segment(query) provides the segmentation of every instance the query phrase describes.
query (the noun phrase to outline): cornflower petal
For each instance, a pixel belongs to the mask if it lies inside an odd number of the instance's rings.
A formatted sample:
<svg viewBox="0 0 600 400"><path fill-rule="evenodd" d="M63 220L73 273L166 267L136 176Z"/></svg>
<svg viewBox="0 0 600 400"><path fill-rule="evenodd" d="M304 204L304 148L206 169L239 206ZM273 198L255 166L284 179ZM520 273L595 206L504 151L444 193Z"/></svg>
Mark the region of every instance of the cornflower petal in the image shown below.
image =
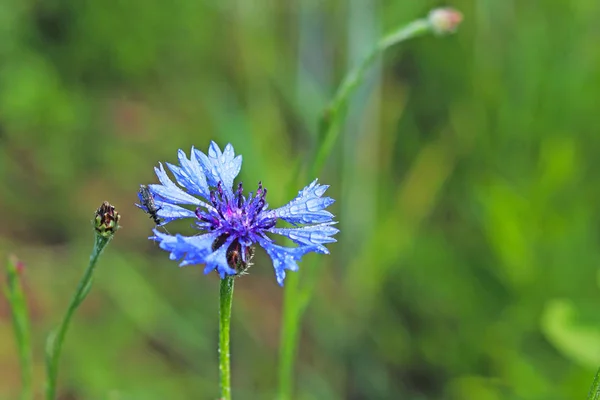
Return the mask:
<svg viewBox="0 0 600 400"><path fill-rule="evenodd" d="M184 208L164 201L156 197L154 200L154 204L156 207L156 215L163 221L158 225L163 225L167 223L177 219L188 218L193 218L196 214L192 211ZM143 210L144 212L149 213L148 208L144 204L144 200L141 194L138 191L138 197L140 201L140 204L134 204L139 208Z"/></svg>
<svg viewBox="0 0 600 400"><path fill-rule="evenodd" d="M159 225L163 225L174 220L186 218L194 218L196 214L192 211L177 205L174 205L160 200L156 200L155 203L157 207L157 211L156 214L164 221Z"/></svg>
<svg viewBox="0 0 600 400"><path fill-rule="evenodd" d="M284 206L273 210L269 213L276 217L293 224L310 224L328 222L332 220L334 215L324 209L336 201L328 197L322 197L329 185L318 185L318 179L315 179L311 184L299 192L296 198Z"/></svg>
<svg viewBox="0 0 600 400"><path fill-rule="evenodd" d="M318 252L324 254L329 254L329 250L322 244L336 242L336 239L331 237L339 232L339 230L330 225L336 224L336 222L331 222L320 224L300 227L298 228L272 228L267 231L284 236L290 239L300 245L315 246Z"/></svg>
<svg viewBox="0 0 600 400"><path fill-rule="evenodd" d="M299 270L297 263L306 253L317 250L315 246L309 246L287 247L280 246L262 237L258 242L265 250L272 260L275 271L277 283L282 287L286 274L285 270L295 271Z"/></svg>
<svg viewBox="0 0 600 400"><path fill-rule="evenodd" d="M241 168L242 160L242 155L236 157L232 145L228 144L222 153L219 147L215 142L211 142L208 153L208 156L198 150L195 150L198 160L204 171L209 185L215 187L221 182L223 188L231 198L233 194L232 188L234 179L237 177Z"/></svg>
<svg viewBox="0 0 600 400"><path fill-rule="evenodd" d="M218 234L214 233L209 233L202 235L193 236L189 237L178 234L174 235L166 234L154 229L154 235L150 239L157 241L162 249L170 252L170 260L181 260L180 266L199 264L205 263L205 258L212 253L212 245Z"/></svg>
<svg viewBox="0 0 600 400"><path fill-rule="evenodd" d="M155 168L156 174L161 184L152 184L148 186L154 196L159 196L166 201L169 201L174 204L189 204L198 206L205 203L184 191L175 184L168 176L161 162L160 164L160 168Z"/></svg>
<svg viewBox="0 0 600 400"><path fill-rule="evenodd" d="M178 150L178 158L180 167L167 163L168 167L176 178L178 184L187 189L189 193L201 196L208 201L210 197L210 191L202 168L195 155L194 149L192 146L190 161L183 150Z"/></svg>

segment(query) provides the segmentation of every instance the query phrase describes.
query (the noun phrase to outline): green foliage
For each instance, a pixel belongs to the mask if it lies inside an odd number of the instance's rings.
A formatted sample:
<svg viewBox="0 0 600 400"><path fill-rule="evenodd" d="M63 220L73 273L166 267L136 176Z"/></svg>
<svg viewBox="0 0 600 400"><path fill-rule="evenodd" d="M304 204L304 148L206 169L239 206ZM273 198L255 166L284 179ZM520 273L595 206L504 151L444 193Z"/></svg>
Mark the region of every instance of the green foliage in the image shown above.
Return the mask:
<svg viewBox="0 0 600 400"><path fill-rule="evenodd" d="M318 262L319 279L306 313L296 368L296 398L380 398L473 400L584 398L600 361L598 305L600 190L596 175L600 142L597 132L600 85L600 47L596 36L600 3L594 0L529 2L509 0L452 1L466 18L457 35L443 38L422 37L388 53L372 73L370 90L358 90L321 182L330 184L341 231L331 255ZM422 16L438 2L384 0L365 10L356 2L268 2L268 7L252 1L57 1L27 3L11 0L0 4L0 210L0 261L13 252L28 264L25 285L31 308L36 388L43 382L43 336L61 317L82 271L79 266L89 250L91 213L103 199L112 202L122 215L121 229L95 276L94 289L82 304L62 350L60 388L64 397L159 400L218 397L217 338L218 286L216 276L203 276L200 268L178 268L148 239L152 222L133 206L139 184L153 180L152 168L160 160L173 161L174 149L231 141L244 157L243 183L263 181L269 189L269 204L277 206L287 199L290 181L316 138L318 113L359 53L364 54L384 31ZM282 290L276 285L265 255L259 253L250 274L237 282L232 319L232 385L237 399L261 399L275 397ZM0 359L3 365L18 365L7 313L1 314ZM20 389L17 371L0 375L0 398L17 398Z"/></svg>

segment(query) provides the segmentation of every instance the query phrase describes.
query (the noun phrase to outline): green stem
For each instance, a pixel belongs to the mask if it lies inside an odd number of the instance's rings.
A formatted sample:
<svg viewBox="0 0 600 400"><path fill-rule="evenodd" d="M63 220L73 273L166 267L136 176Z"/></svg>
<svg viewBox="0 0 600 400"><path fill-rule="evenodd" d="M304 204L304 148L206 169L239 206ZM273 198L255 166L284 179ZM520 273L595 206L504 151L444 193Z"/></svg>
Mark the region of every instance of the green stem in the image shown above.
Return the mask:
<svg viewBox="0 0 600 400"><path fill-rule="evenodd" d="M109 242L112 237L105 237L96 233L94 247L90 256L89 264L75 291L63 320L56 330L51 333L48 337L46 347L46 365L47 373L46 396L46 400L54 400L56 397L56 387L58 372L58 364L63 343L72 317L75 311L88 294L92 283L93 274L97 261L103 250Z"/></svg>
<svg viewBox="0 0 600 400"><path fill-rule="evenodd" d="M319 142L310 167L309 178L317 176L329 156L340 133L348 102L351 96L364 80L367 72L376 60L389 48L404 41L432 32L430 22L426 19L420 19L400 28L381 38L365 58L356 66L346 74L335 95L323 112L319 124Z"/></svg>
<svg viewBox="0 0 600 400"><path fill-rule="evenodd" d="M220 386L221 393L220 400L231 400L231 383L230 360L230 329L232 302L234 283L234 276L228 276L221 280L220 287L220 296L219 315L220 319L219 332L219 364Z"/></svg>
<svg viewBox="0 0 600 400"><path fill-rule="evenodd" d="M420 19L401 27L380 39L366 57L354 68L348 72L339 87L335 95L323 112L319 122L318 143L312 157L308 171L309 179L313 179L318 176L328 158L340 134L348 102L354 92L364 80L370 68L378 58L389 48L410 39L432 32L431 23L426 19ZM293 390L293 368L297 352L300 325L303 314L309 302L317 274L311 274L310 281L304 285L300 285L300 278L303 269L287 277L285 291L283 317L281 332L279 379L279 400L290 400ZM301 181L301 172L296 175L297 181Z"/></svg>
<svg viewBox="0 0 600 400"><path fill-rule="evenodd" d="M590 391L587 398L589 400L600 400L600 368L596 373L594 380L590 389Z"/></svg>
<svg viewBox="0 0 600 400"><path fill-rule="evenodd" d="M294 363L296 356L299 331L299 325L301 319L298 294L299 290L299 284L298 273L288 275L285 282L284 305L284 311L282 317L282 326L280 336L279 383L279 400L285 400L290 398L292 393L293 371Z"/></svg>
<svg viewBox="0 0 600 400"><path fill-rule="evenodd" d="M7 285L5 288L5 294L9 304L12 316L13 326L18 348L21 372L22 388L20 399L24 400L28 400L33 398L32 385L32 369L33 371L29 315L27 305L21 279L21 273L18 269L16 258L12 257L9 260L7 270Z"/></svg>

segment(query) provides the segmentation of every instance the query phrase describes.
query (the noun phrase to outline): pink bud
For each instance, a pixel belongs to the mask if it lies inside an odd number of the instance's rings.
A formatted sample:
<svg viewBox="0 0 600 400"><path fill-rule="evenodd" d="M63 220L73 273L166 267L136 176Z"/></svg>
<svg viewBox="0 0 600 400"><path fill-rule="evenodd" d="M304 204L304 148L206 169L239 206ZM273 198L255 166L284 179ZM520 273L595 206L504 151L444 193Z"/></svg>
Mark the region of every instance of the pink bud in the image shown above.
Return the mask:
<svg viewBox="0 0 600 400"><path fill-rule="evenodd" d="M13 254L12 253L9 257L9 261L14 267L17 274L22 274L25 267L25 263L17 258L17 256Z"/></svg>
<svg viewBox="0 0 600 400"><path fill-rule="evenodd" d="M25 263L21 261L17 261L15 265L17 273L21 274L22 273L23 273L25 267Z"/></svg>
<svg viewBox="0 0 600 400"><path fill-rule="evenodd" d="M442 8L438 8L434 9L430 12L428 16L428 20L432 28L435 33L441 35L453 33L455 32L458 26L462 22L463 18L462 13L452 8L446 7Z"/></svg>

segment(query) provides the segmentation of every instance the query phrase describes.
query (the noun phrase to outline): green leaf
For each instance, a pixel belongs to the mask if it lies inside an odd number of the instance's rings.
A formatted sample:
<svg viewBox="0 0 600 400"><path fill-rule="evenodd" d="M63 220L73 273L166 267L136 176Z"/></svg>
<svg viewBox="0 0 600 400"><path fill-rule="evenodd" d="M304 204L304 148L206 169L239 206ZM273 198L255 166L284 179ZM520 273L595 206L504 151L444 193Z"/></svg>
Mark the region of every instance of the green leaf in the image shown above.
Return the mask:
<svg viewBox="0 0 600 400"><path fill-rule="evenodd" d="M564 299L556 299L547 303L542 317L541 326L543 332L551 343L561 352L576 363L592 368L596 368L600 363L600 326L587 326L577 321L577 311L575 306L571 301Z"/></svg>

